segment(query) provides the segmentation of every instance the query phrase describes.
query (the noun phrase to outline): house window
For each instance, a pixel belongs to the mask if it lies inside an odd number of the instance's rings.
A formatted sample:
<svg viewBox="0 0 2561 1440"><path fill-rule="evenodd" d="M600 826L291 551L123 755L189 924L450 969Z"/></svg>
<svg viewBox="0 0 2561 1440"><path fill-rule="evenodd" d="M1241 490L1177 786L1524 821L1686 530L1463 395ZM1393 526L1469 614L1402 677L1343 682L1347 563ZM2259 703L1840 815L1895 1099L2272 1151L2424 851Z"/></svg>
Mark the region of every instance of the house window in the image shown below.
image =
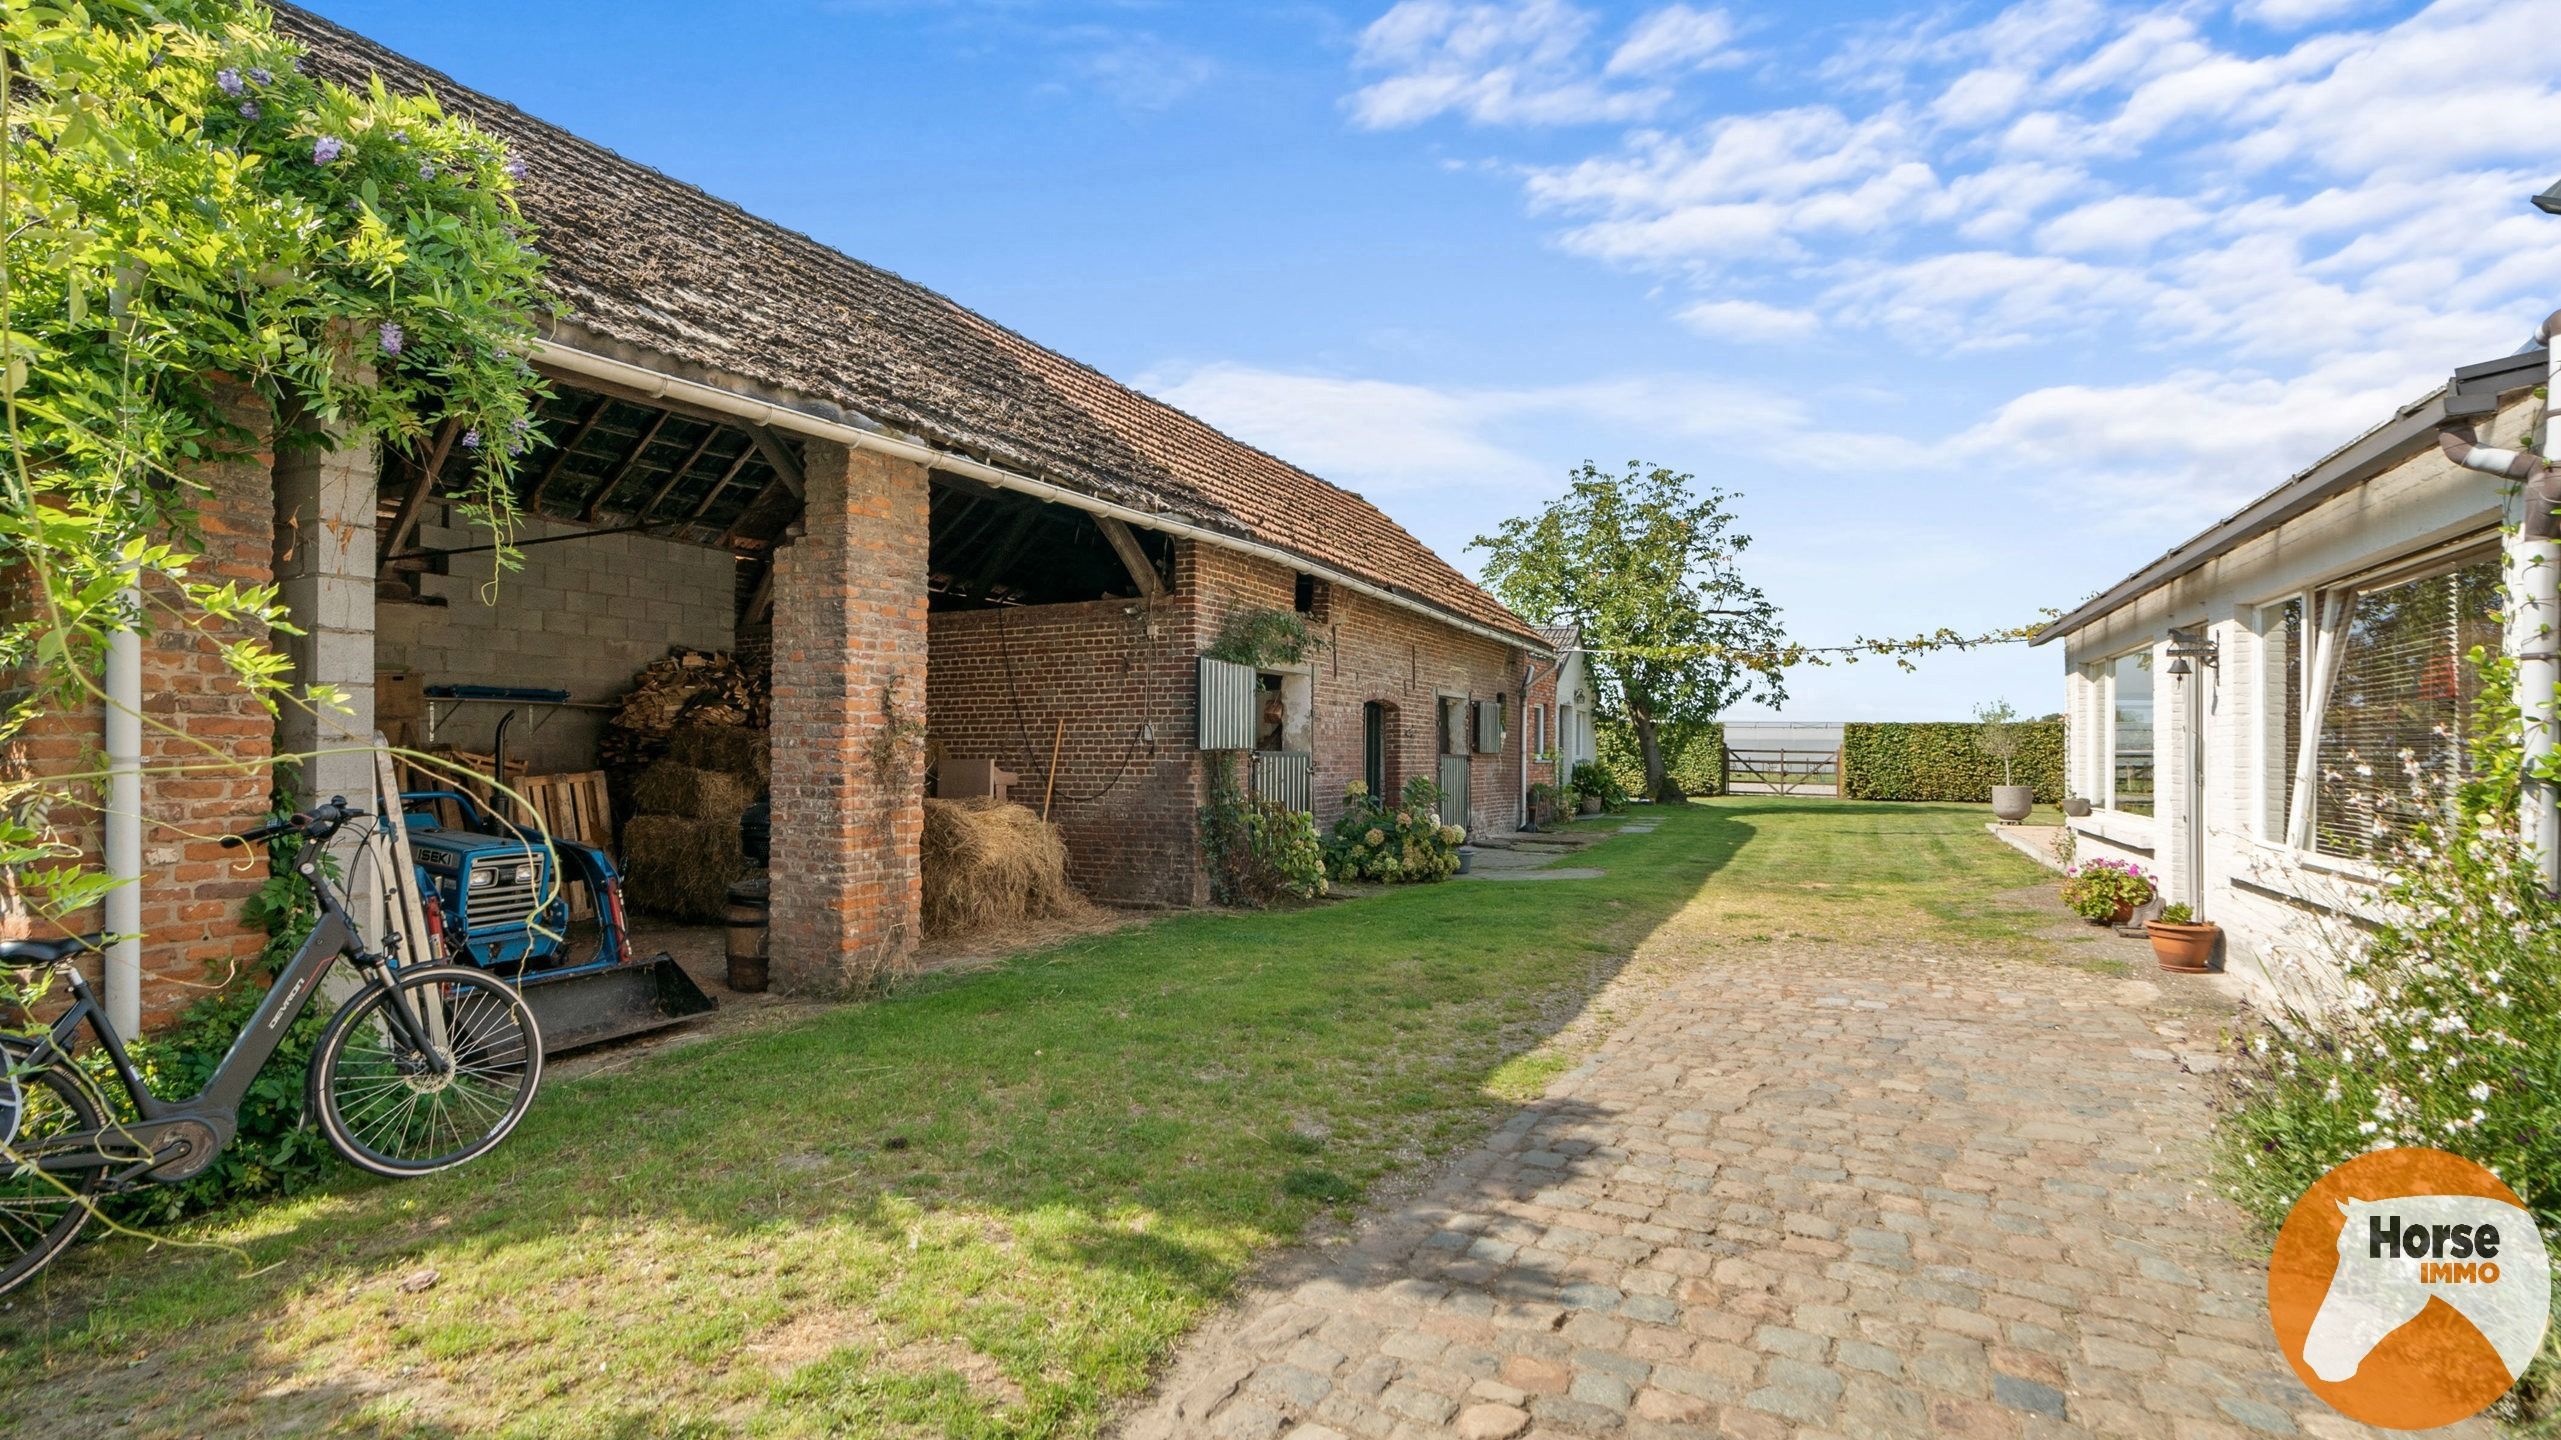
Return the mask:
<svg viewBox="0 0 2561 1440"><path fill-rule="evenodd" d="M2121 812L2144 815L2154 814L2153 656L2148 648L2119 657L2111 666L2111 808Z"/></svg>
<svg viewBox="0 0 2561 1440"><path fill-rule="evenodd" d="M2455 784L2475 773L2473 713L2481 680L2468 655L2476 647L2497 651L2502 590L2498 558L2493 554L2471 557L2423 575L2356 591L2339 635L2336 671L2320 713L2311 839L2316 852L2347 857L2382 857L2413 825L2441 811Z"/></svg>

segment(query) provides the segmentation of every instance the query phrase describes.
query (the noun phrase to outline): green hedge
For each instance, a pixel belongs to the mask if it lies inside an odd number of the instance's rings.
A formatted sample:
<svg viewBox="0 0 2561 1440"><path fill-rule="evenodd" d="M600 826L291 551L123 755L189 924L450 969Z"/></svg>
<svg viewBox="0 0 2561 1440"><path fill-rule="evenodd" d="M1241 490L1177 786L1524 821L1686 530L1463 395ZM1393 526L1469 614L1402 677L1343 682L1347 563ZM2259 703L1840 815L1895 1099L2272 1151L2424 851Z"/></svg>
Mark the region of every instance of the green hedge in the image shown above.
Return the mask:
<svg viewBox="0 0 2561 1440"><path fill-rule="evenodd" d="M1692 797L1722 794L1724 759L1723 726L1713 722L1680 753L1665 757L1670 776ZM1630 795L1643 798L1646 794L1641 754L1632 729L1621 719L1601 715L1594 726L1596 757Z"/></svg>
<svg viewBox="0 0 2561 1440"><path fill-rule="evenodd" d="M1847 798L1870 800L1988 802L1992 786L2002 783L2003 763L1979 749L1980 726L1967 722L1917 723L1848 723L1843 746ZM2059 803L2064 793L2065 730L2062 720L2012 722L2019 744L2014 766L2016 783L2033 785L2038 803Z"/></svg>

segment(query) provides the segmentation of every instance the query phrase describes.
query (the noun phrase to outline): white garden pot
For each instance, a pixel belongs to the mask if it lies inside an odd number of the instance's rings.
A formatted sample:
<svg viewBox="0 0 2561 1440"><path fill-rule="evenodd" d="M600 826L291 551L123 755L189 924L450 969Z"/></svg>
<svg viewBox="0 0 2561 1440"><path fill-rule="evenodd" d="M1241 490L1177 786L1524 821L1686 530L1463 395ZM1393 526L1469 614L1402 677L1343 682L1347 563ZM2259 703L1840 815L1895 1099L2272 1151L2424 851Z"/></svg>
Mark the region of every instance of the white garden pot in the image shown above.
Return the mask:
<svg viewBox="0 0 2561 1440"><path fill-rule="evenodd" d="M1996 785L1991 788L1991 807L1997 819L2005 823L2016 823L2028 817L2034 807L2034 793L2032 785Z"/></svg>

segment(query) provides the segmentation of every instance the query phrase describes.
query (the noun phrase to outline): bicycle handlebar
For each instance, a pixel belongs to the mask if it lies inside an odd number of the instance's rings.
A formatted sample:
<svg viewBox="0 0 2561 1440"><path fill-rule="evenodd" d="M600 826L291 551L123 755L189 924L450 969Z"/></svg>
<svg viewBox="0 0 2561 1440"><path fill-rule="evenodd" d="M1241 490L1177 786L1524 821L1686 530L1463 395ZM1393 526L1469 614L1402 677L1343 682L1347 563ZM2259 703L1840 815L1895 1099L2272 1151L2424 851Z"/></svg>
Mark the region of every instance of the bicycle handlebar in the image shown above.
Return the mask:
<svg viewBox="0 0 2561 1440"><path fill-rule="evenodd" d="M253 843L264 843L296 832L308 841L325 842L347 821L365 816L370 812L349 806L343 796L333 796L329 802L317 805L305 812L296 812L287 819L224 838L220 843L226 847L241 847Z"/></svg>

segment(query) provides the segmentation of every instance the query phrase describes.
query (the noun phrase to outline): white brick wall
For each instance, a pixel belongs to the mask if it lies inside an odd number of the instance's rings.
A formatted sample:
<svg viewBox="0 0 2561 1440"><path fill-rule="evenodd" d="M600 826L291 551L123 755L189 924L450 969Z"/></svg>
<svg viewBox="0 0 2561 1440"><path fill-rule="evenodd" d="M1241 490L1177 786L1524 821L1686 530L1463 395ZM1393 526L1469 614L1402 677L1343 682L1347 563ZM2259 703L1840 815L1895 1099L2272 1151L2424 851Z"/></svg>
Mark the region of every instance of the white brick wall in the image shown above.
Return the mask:
<svg viewBox="0 0 2561 1440"><path fill-rule="evenodd" d="M2285 850L2283 719L2286 665L2293 663L2263 607L2437 545L2494 532L2502 518L2503 487L2496 480L2453 466L2431 448L2366 484L2100 619L2066 640L2066 703L2073 720L2067 766L2076 794L2105 795L2111 708L2106 683L2078 670L2144 645L2164 646L2169 628L2206 621L2221 662L2183 682L2203 689L2203 795L2189 795L2185 697L2160 656L2154 668L2158 816L2150 818L2097 813L2075 824L2078 856L2132 859L2162 879L2168 900L2188 900L2226 929L2229 973L2263 995L2333 957L2371 895L2352 867ZM2531 400L2510 407L2490 430L2497 443L2514 443L2533 415ZM2199 802L2206 817L2202 854L2192 861L2186 838L2189 807Z"/></svg>
<svg viewBox="0 0 2561 1440"><path fill-rule="evenodd" d="M483 588L494 572L488 554L452 556L449 575L424 577L422 592L445 599L444 605L383 604L377 614L377 661L380 669L412 669L432 684L518 685L567 689L576 701L611 701L627 690L636 672L675 645L724 651L732 646L736 562L726 551L639 535L613 535L525 549L521 568L498 578L493 604L483 601ZM579 710L532 710L510 731L510 753L530 760L535 773L591 768L605 714ZM500 710L492 705L452 709L438 731L438 741L486 750ZM466 547L486 543L487 535L440 523L422 525L416 542L423 547ZM537 521L525 524L520 540L573 532L577 528Z"/></svg>

